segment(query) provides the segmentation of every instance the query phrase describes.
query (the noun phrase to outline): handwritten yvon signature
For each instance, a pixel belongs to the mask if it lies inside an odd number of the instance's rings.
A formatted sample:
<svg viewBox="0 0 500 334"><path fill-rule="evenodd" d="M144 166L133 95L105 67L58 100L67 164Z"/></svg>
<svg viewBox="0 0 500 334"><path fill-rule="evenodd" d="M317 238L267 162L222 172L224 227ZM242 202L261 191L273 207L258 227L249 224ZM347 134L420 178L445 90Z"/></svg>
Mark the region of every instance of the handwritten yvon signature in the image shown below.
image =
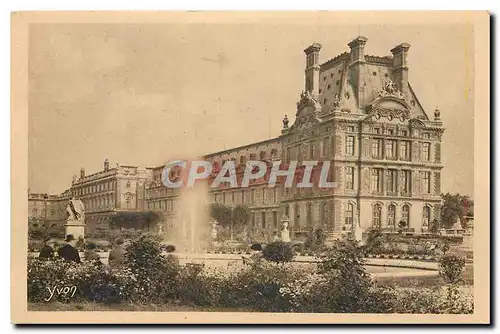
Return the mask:
<svg viewBox="0 0 500 334"><path fill-rule="evenodd" d="M52 290L51 290L50 286L46 288L48 289L50 296L44 300L47 302L50 301L57 292L57 296L62 296L60 295L66 296L71 295L69 296L73 297L77 290L77 286L67 286L58 288L57 286L54 286Z"/></svg>

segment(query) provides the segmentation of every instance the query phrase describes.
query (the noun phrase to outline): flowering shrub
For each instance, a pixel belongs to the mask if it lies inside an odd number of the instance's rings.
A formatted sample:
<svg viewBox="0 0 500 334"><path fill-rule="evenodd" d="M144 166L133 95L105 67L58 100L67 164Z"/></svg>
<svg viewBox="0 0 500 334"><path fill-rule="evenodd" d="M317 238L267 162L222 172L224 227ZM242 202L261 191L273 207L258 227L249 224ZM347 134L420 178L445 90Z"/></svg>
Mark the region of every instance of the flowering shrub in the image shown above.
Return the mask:
<svg viewBox="0 0 500 334"><path fill-rule="evenodd" d="M86 300L102 302L118 302L126 298L124 282L116 276L109 273L101 263L97 261L84 262L80 264L59 259L49 260L41 260L37 258L28 258L28 276L27 280L28 290L28 300L36 302L55 300L65 302L72 302L82 300ZM72 288L73 286L77 290L73 293L51 293L55 290L59 291L65 288Z"/></svg>
<svg viewBox="0 0 500 334"><path fill-rule="evenodd" d="M322 262L313 270L296 266L290 263L279 263L265 260L262 256L251 257L240 271L224 271L196 263L191 263L181 266L173 255L163 256L159 241L150 235L134 240L127 249L125 265L119 269L110 270L99 261L85 261L79 264L58 259L48 260L28 258L28 301L33 302L45 302L52 301L69 302L90 301L108 303L128 302L132 303L165 304L173 301L184 304L220 308L244 308L252 311L273 312L384 313L473 313L473 297L463 293L455 280L443 287L429 288L404 288L376 283L365 270L361 250L355 242L338 242L321 255ZM457 265L450 257L442 262L450 274L442 277L457 277L461 261Z"/></svg>

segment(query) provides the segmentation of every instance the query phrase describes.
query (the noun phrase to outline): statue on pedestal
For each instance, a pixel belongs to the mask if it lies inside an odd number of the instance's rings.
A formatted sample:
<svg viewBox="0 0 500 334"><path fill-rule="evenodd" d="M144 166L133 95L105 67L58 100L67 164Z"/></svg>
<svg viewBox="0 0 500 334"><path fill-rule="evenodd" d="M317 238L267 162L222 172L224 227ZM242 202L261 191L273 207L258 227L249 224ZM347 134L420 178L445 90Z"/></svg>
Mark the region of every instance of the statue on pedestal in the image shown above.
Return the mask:
<svg viewBox="0 0 500 334"><path fill-rule="evenodd" d="M283 228L281 232L281 241L284 242L290 242L290 231L288 230L288 226L290 221L287 217L283 217L285 218L282 218L281 222L283 226Z"/></svg>
<svg viewBox="0 0 500 334"><path fill-rule="evenodd" d="M361 246L363 244L362 239L362 233L363 233L357 214L355 214L354 217L353 221L353 225L352 229L354 238Z"/></svg>
<svg viewBox="0 0 500 334"><path fill-rule="evenodd" d="M68 203L66 209L67 215L68 213L67 222L65 226L66 230L65 235L73 235L76 240L80 237L84 238L85 222L85 210L84 205L82 201L73 197L72 197Z"/></svg>

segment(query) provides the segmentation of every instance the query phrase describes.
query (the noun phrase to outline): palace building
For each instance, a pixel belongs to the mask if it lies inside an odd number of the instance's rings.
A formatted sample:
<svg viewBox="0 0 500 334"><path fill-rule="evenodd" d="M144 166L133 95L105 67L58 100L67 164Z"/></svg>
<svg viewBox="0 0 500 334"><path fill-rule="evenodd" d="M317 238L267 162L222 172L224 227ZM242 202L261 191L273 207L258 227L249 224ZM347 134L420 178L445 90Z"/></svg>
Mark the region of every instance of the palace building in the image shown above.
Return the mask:
<svg viewBox="0 0 500 334"><path fill-rule="evenodd" d="M247 205L252 215L249 224L256 230L264 233L278 231L281 217L288 216L293 238L318 227L329 232L330 237L337 237L350 230L357 221L364 230L374 228L388 231L402 229L416 233L425 232L434 218L440 216L441 192L441 140L443 129L439 110L434 110L432 120L423 108L409 81L408 57L410 45L404 42L390 50L391 56L373 56L365 54L366 37L361 36L348 43L349 51L320 64L321 44L315 43L305 49L305 87L299 98L294 123L290 124L286 114L283 123L280 137L205 155L205 159L212 162L215 170L229 160L235 161L237 168L243 168L247 160L261 160L269 163L279 160L286 163L290 161L327 160L331 162L330 178L338 183L334 189L283 187L268 188L266 182L252 182L248 188L218 188L210 191L210 200L230 206ZM108 216L120 210L160 211L164 213L166 231L174 225L179 189L167 189L161 182L162 166L151 168L120 166L111 169L106 161L103 171L87 176L82 168L80 178L75 178L70 190L72 195L83 200L90 221L105 221Z"/></svg>

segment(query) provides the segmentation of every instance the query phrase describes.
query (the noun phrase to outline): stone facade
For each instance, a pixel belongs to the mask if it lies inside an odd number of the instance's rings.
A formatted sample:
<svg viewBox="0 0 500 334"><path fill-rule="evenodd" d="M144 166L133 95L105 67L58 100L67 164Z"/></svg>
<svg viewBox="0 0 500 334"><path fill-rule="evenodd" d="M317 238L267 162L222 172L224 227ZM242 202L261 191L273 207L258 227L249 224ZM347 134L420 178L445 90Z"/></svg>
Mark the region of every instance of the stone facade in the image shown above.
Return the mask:
<svg viewBox="0 0 500 334"><path fill-rule="evenodd" d="M287 116L283 122L282 135L276 138L207 155L203 157L212 163L215 171L228 160L234 161L240 174L248 160L262 160L270 164L274 161L309 160L330 161L330 181L337 181L337 187L332 189L284 187L268 188L265 178L252 183L248 188L218 188L210 191L210 201L233 206L240 204L247 205L251 211L250 225L258 231L271 233L279 230L279 219L285 215L289 217L292 236L298 236L314 228L322 228L334 235L350 230L353 222L359 220L363 230L374 228L396 230L401 221L415 233L425 232L430 221L440 214L441 170L441 139L443 132L439 109L434 111L434 118L430 119L419 102L409 82L407 60L410 44L400 44L391 50L392 56L377 57L365 55L366 38L361 36L348 43L350 50L322 64L318 63L321 44L315 43L306 49L305 90L300 94L294 123L290 126ZM72 195L83 200L90 220L101 220L119 210L147 210L164 212L166 229L175 225L175 211L178 206L179 190L166 188L161 181L163 166L148 168L121 166L110 169L106 160L103 171L87 176L82 168L80 178L75 178L70 191Z"/></svg>
<svg viewBox="0 0 500 334"><path fill-rule="evenodd" d="M107 160L106 160L102 171L87 176L83 167L80 172L80 177L74 177L70 190L71 195L79 199L85 204L87 231L91 233L100 228L106 228L109 217L119 211L141 211L145 209L144 202L144 192L146 180L148 179L148 172L146 168L117 165L111 169Z"/></svg>

